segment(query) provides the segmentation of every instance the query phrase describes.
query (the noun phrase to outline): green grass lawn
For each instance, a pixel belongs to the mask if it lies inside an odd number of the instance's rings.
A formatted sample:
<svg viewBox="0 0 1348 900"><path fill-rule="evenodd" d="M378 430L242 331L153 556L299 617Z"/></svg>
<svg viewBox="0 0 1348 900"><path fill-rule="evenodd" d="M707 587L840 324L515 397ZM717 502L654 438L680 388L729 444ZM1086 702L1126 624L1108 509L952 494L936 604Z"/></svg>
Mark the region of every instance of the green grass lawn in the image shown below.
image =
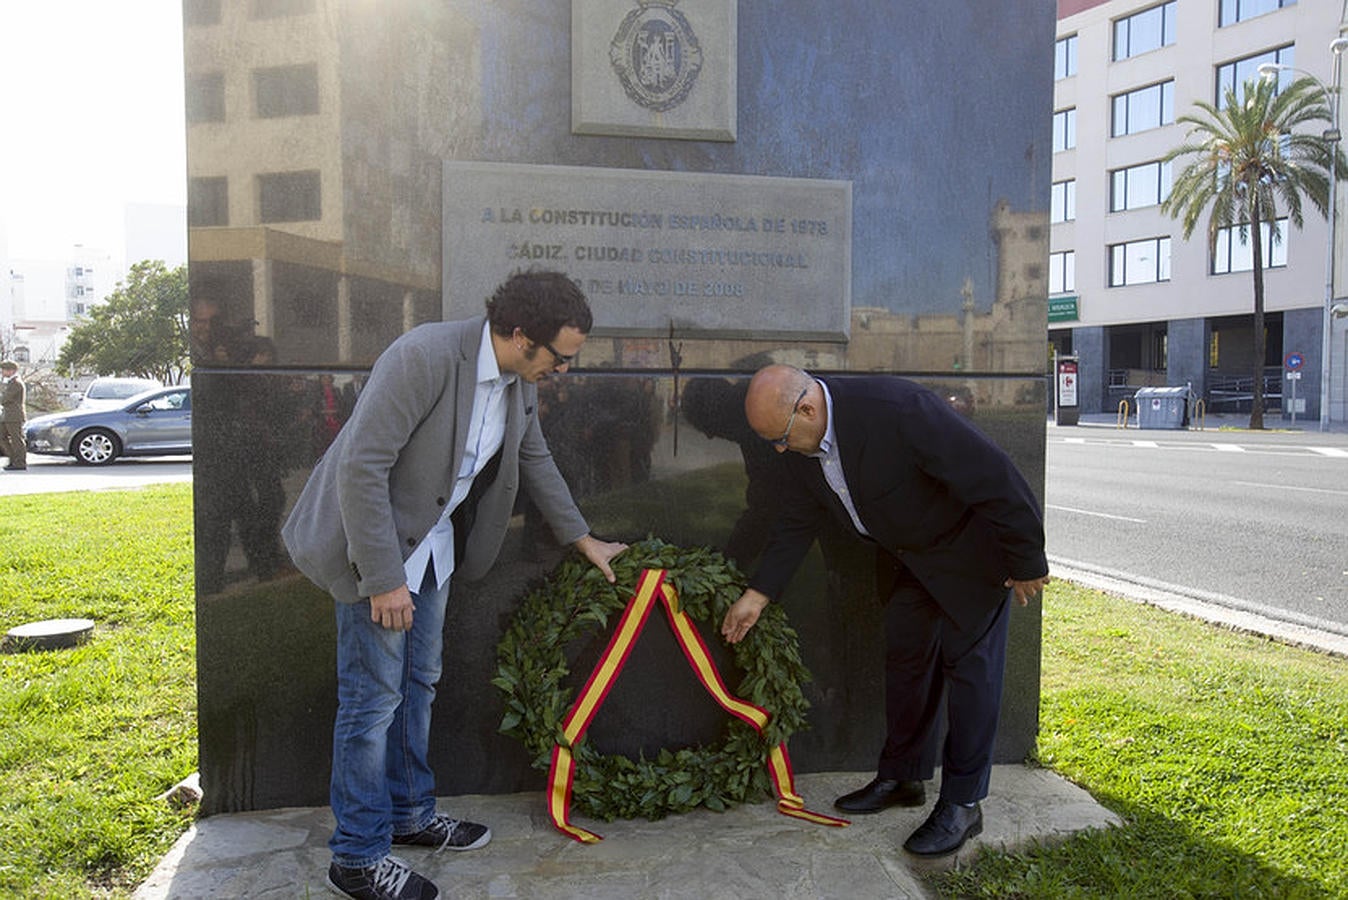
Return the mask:
<svg viewBox="0 0 1348 900"><path fill-rule="evenodd" d="M0 655L0 897L77 897L128 896L190 823L191 815L153 798L196 769L195 635L193 625L191 491L189 484L139 490L20 496L0 499L0 633L25 622L59 618L88 618L97 622L92 641L75 649Z"/></svg>
<svg viewBox="0 0 1348 900"><path fill-rule="evenodd" d="M1123 827L1081 834L1063 843L1014 854L985 853L973 867L939 878L935 887L950 897L1348 898L1348 661L1222 630L1067 584L1053 584L1045 597L1040 762L1082 785L1124 819ZM72 650L0 656L0 897L127 897L190 823L190 815L153 798L196 769L195 690L190 486L176 485L139 490L0 498L0 631L41 618L84 617L98 622L92 642Z"/></svg>
<svg viewBox="0 0 1348 900"><path fill-rule="evenodd" d="M1081 785L1124 820L1123 827L1082 834L1058 846L1017 854L987 854L972 868L939 881L943 894L954 897L1305 898L1348 897L1348 660L1232 632L1079 587L1061 584L1050 587L1045 600L1042 699L1038 756L1041 763Z"/></svg>

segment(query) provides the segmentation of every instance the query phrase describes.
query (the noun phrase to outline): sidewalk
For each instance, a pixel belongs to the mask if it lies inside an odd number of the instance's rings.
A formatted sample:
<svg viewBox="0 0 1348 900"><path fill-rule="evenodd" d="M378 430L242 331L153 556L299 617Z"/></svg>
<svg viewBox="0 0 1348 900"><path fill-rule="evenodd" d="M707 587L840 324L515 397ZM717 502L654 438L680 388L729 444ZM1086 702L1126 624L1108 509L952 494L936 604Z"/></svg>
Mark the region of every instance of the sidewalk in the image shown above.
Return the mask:
<svg viewBox="0 0 1348 900"><path fill-rule="evenodd" d="M1114 412L1104 413L1080 414L1077 426L1057 426L1052 413L1047 416L1048 427L1070 430L1075 427L1088 428L1106 428L1134 434L1141 432L1151 436L1186 433L1208 434L1217 432L1228 433L1237 432L1253 436L1274 436L1313 439L1342 439L1348 435L1348 422L1337 421L1329 423L1325 432L1320 431L1318 419L1307 420L1301 416L1294 422L1277 414L1266 414L1264 431L1252 431L1248 429L1249 413L1235 414L1219 413L1206 415L1201 421L1193 420L1185 429L1138 429L1137 412L1134 407L1130 412L1126 429L1119 428L1120 417Z"/></svg>
<svg viewBox="0 0 1348 900"><path fill-rule="evenodd" d="M628 900L635 898L717 898L790 900L796 898L926 898L934 896L921 882L921 873L968 863L981 847L1022 848L1034 841L1059 840L1081 830L1119 824L1118 818L1077 787L1047 770L1004 764L993 769L990 797L984 803L985 831L956 854L931 863L909 856L899 846L925 817L935 799L935 784L929 786L928 806L857 817L845 828L820 826L777 814L772 802L736 807L720 814L703 809L662 820L574 821L606 838L596 845L581 845L561 835L550 824L542 791L504 795L472 795L441 800L441 810L491 825L494 839L485 849L461 854L411 850L400 854L439 886L443 898L524 898L542 900ZM333 826L330 809L320 806L216 816L198 821L177 843L135 895L136 900L266 897L285 898L328 896L323 880L330 857L325 843ZM796 785L810 809L832 813L832 798L865 784L874 773L799 774Z"/></svg>

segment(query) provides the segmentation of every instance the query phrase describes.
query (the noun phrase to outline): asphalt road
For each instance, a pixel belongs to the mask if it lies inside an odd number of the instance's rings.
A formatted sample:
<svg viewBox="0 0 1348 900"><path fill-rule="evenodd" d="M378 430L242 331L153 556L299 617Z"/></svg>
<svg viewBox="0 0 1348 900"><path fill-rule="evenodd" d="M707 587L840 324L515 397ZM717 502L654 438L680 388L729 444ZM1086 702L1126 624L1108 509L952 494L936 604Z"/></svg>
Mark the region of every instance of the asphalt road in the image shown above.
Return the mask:
<svg viewBox="0 0 1348 900"><path fill-rule="evenodd" d="M29 453L27 470L15 472L0 470L0 496L70 491L114 489L139 487L150 484L170 482L189 482L193 479L191 457L184 456L122 459L106 466L92 467L75 464L73 458L41 456Z"/></svg>
<svg viewBox="0 0 1348 900"><path fill-rule="evenodd" d="M1120 430L1098 424L1064 428L1049 424L1047 434L1046 525L1050 558L1057 571L1071 568L1297 624L1348 635L1348 433ZM154 483L192 481L191 457L128 459L103 467L79 466L70 459L32 455L26 472L0 472L0 496L65 491L129 488Z"/></svg>
<svg viewBox="0 0 1348 900"><path fill-rule="evenodd" d="M1049 427L1047 440L1046 527L1051 562L1100 570L1120 579L1289 622L1348 635L1348 433L1121 430L1105 427Z"/></svg>

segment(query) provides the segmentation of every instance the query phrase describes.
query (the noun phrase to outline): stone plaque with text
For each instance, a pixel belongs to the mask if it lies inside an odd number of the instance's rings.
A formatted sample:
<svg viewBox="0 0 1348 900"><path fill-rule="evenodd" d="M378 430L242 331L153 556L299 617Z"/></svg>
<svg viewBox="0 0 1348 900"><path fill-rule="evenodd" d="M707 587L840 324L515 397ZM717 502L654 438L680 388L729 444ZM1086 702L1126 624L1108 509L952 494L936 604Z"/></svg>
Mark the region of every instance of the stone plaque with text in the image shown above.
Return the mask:
<svg viewBox="0 0 1348 900"><path fill-rule="evenodd" d="M673 329L715 336L847 340L851 305L851 184L847 181L618 169L446 161L444 165L444 313L447 320L481 313L485 299L512 271L543 267L566 272L581 284L594 310L596 335L661 336Z"/></svg>

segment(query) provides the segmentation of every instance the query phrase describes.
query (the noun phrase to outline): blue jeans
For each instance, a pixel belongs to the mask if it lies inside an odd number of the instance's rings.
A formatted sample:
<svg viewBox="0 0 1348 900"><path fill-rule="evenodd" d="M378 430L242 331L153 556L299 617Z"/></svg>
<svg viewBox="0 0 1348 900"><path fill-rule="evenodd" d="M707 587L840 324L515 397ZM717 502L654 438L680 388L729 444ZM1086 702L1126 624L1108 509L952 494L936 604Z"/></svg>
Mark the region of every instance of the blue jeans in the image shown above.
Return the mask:
<svg viewBox="0 0 1348 900"><path fill-rule="evenodd" d="M329 843L335 863L348 867L371 867L390 852L392 835L416 832L430 823L435 813L435 778L427 762L431 708L442 667L443 626L450 583L436 590L433 574L413 597L415 608L412 628L407 632L390 631L371 621L368 599L354 604L336 603L337 637L338 708L334 730L330 799L337 826Z"/></svg>

